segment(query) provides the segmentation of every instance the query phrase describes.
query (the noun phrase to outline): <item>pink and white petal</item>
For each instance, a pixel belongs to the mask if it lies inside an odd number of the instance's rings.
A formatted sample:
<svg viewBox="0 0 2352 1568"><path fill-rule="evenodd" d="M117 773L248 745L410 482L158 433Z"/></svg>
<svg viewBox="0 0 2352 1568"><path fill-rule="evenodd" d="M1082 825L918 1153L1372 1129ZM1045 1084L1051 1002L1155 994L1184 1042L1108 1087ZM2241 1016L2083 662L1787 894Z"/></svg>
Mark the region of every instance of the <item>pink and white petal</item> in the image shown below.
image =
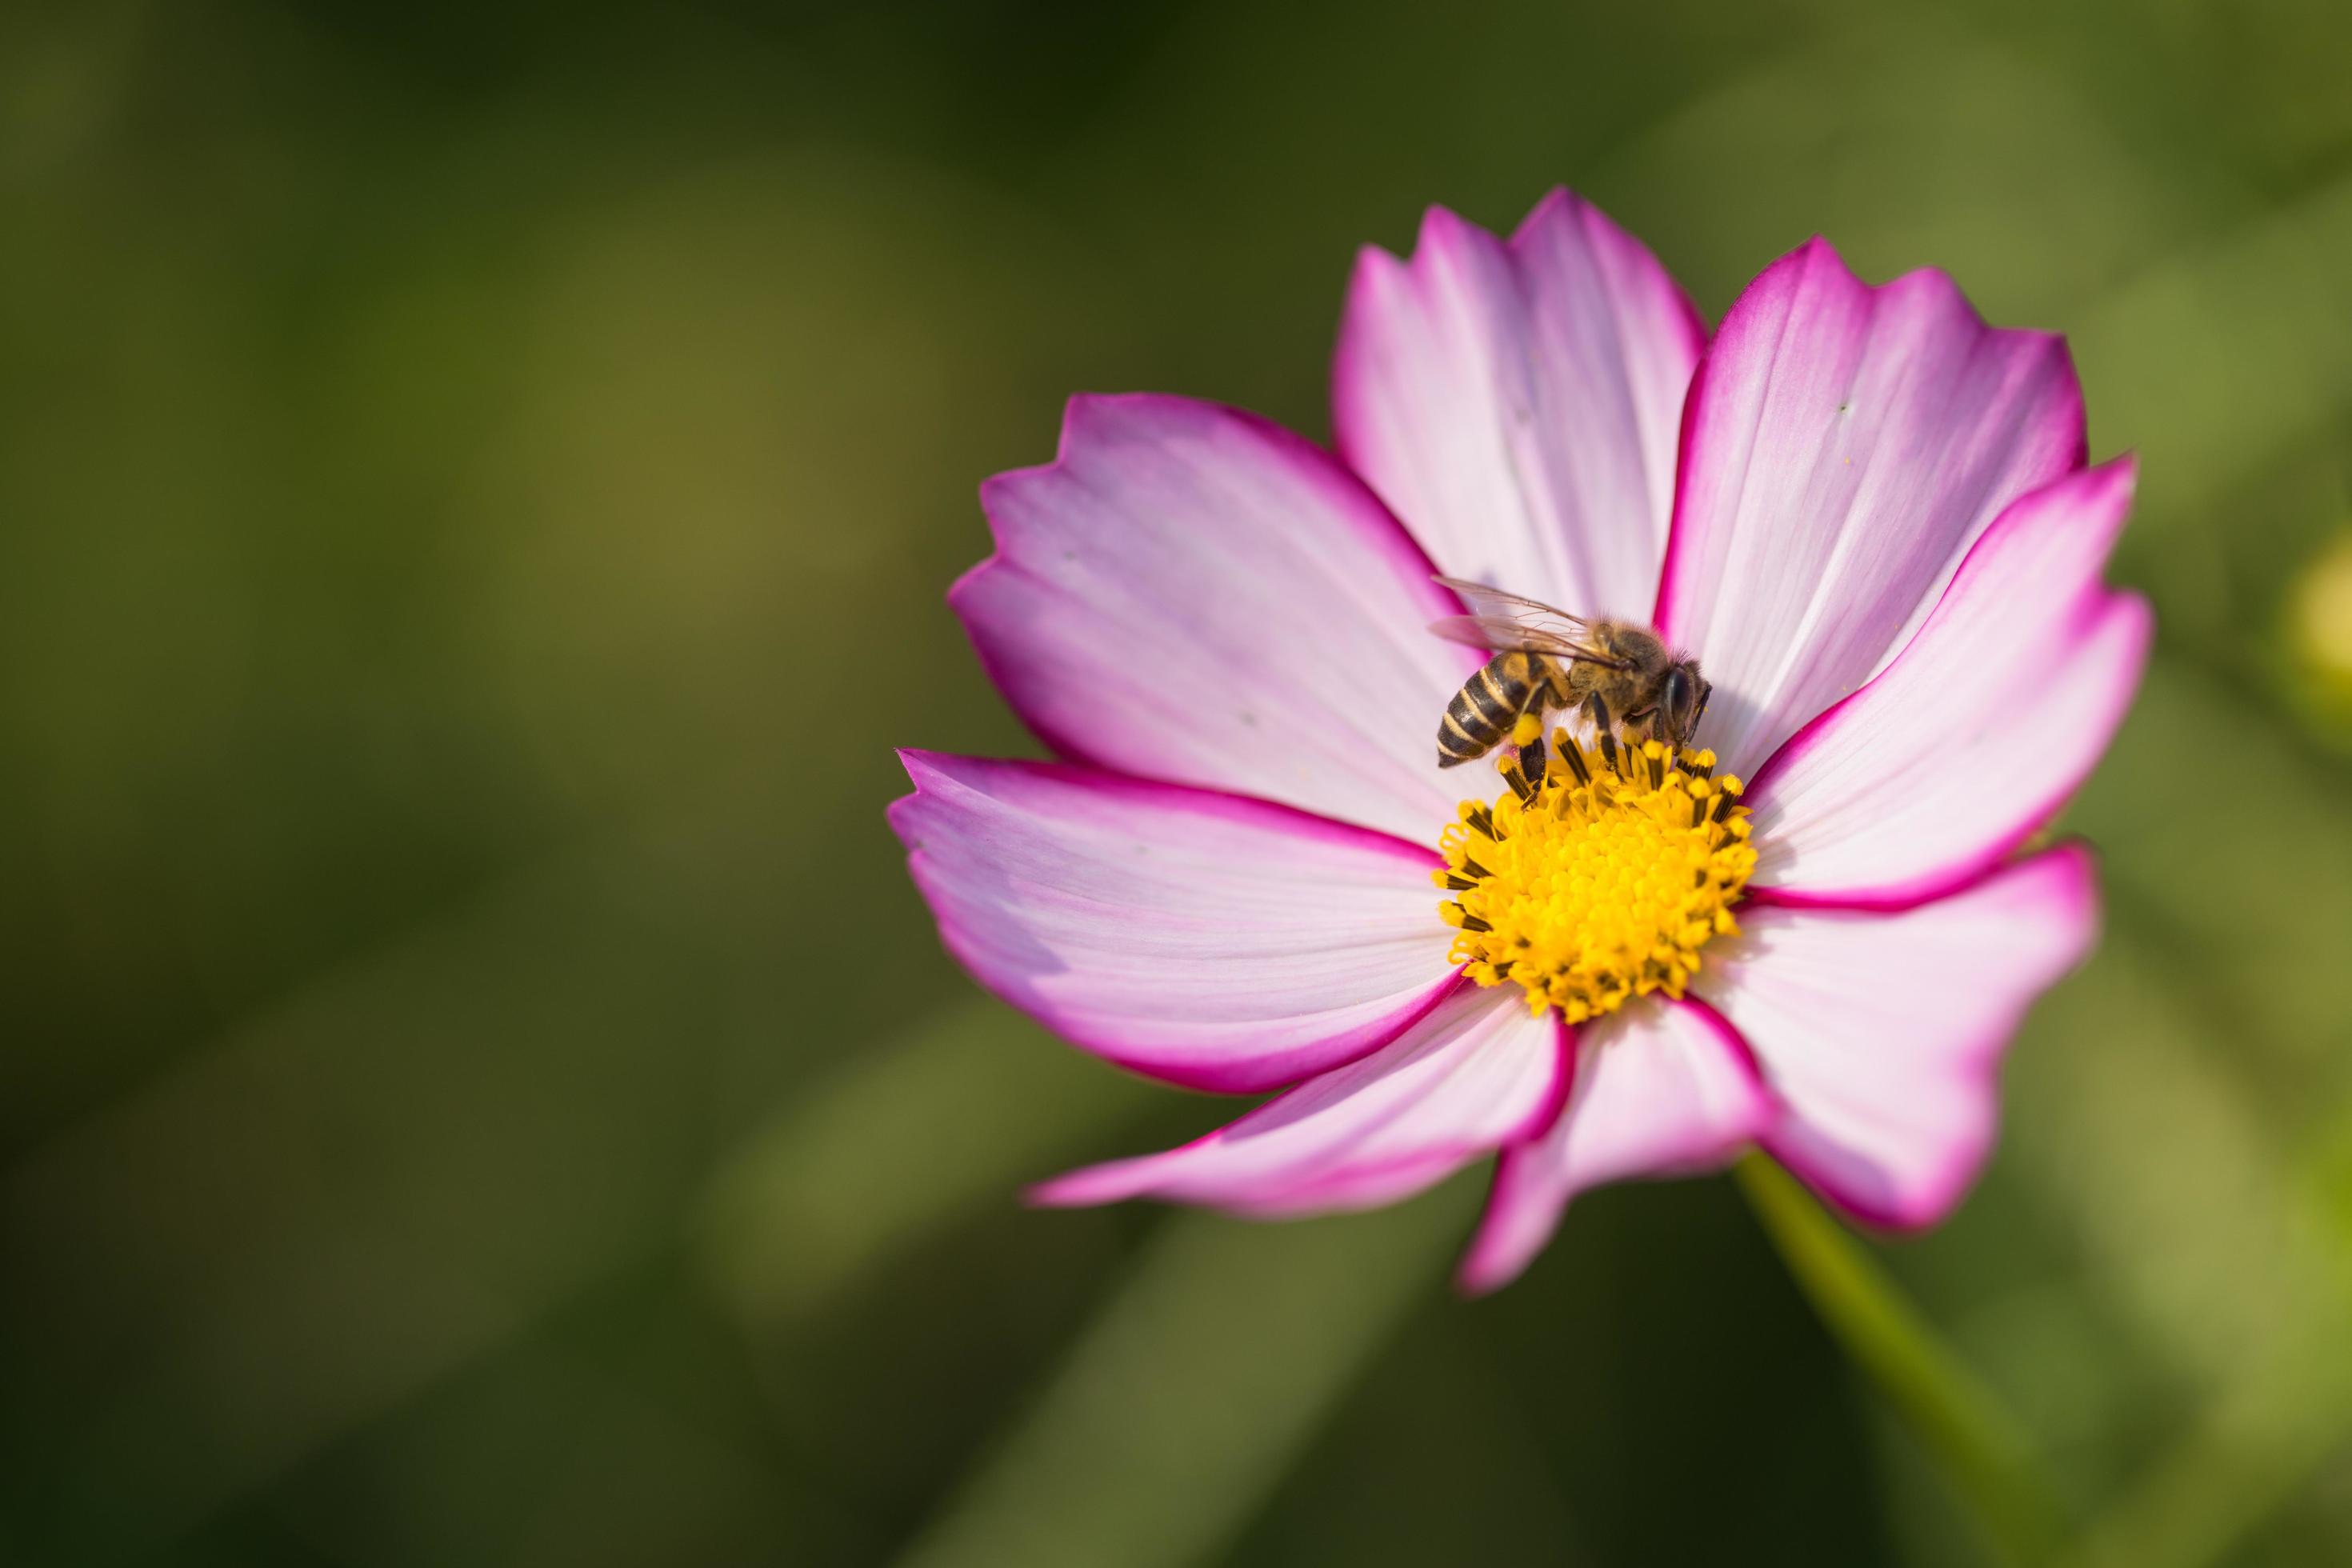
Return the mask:
<svg viewBox="0 0 2352 1568"><path fill-rule="evenodd" d="M2145 601L2105 588L2100 574L2130 506L2137 465L2122 459L2071 476L2013 502L1976 545L1918 635L1878 678L1813 721L1774 755L1750 788L1759 852L1754 895L1774 902L1895 908L1921 901L1976 880L2055 815L2096 763L2136 694L2153 626Z"/></svg>
<svg viewBox="0 0 2352 1568"><path fill-rule="evenodd" d="M1819 238L1768 268L1733 306L1696 374L1686 408L1675 510L1654 619L1664 633L1698 657L1716 690L1701 737L1734 773L1749 773L1802 724L1868 679L1912 637L1969 545L2011 500L2083 466L2084 429L2080 389L2062 340L2049 334L1988 328L1947 275L1924 269L1874 288L1864 286Z"/></svg>
<svg viewBox="0 0 2352 1568"><path fill-rule="evenodd" d="M1436 765L1438 716L1478 656L1429 636L1426 623L1459 609L1412 539L1369 489L1328 454L1252 415L1170 395L1074 397L1055 463L996 476L982 487L999 551L960 581L949 595L991 675L1029 726L1064 755L1149 778L1251 795L1420 840L1452 817L1457 798Z"/></svg>
<svg viewBox="0 0 2352 1568"><path fill-rule="evenodd" d="M1135 1071L1197 1089L1251 1093L1297 1080L1378 1049L1427 1012L1455 983L1447 954L1454 933L1437 919L1431 849L1252 799L1142 781L1068 764L989 761L909 751L901 754L916 792L894 803L889 815L950 951L990 990L1088 1050Z"/></svg>
<svg viewBox="0 0 2352 1568"><path fill-rule="evenodd" d="M1214 1206L1254 1216L1275 1217L1375 1206L1402 1198L1555 1117L1567 1089L1569 1032L1550 1015L1533 1018L1517 988L1480 988L1463 981L1421 1021L1377 1053L1309 1079L1217 1131L1172 1151L1080 1169L1033 1190L1034 1201L1061 1206L1095 1205L1143 1196Z"/></svg>
<svg viewBox="0 0 2352 1568"><path fill-rule="evenodd" d="M1505 1149L1479 1231L1460 1269L1459 1281L1470 1292L1491 1291L1516 1278L1549 1239L1569 1200L1587 1187L1631 1177L1680 1174L1718 1167L1767 1131L1777 1109L1746 1047L1726 1020L1701 1003L1658 1000L1636 1004L1581 1030L1574 1080L1566 1111L1542 1135Z"/></svg>
<svg viewBox="0 0 2352 1568"><path fill-rule="evenodd" d="M1340 453L1389 502L1444 571L1585 613L1643 616L1653 601L1673 502L1675 455L1685 393L1706 340L1704 325L1673 279L1643 245L1575 195L1555 189L1507 242L1439 207L1429 210L1409 262L1368 247L1355 267L1334 367L1335 442Z"/></svg>
<svg viewBox="0 0 2352 1568"><path fill-rule="evenodd" d="M1899 913L1764 907L1742 910L1743 933L1697 977L1707 996L1752 1047L1785 1110L1764 1147L1832 1201L1867 1222L1906 1229L1935 1223L1957 1205L1988 1157L1998 1121L1997 1066L2031 1001L2087 954L2098 924L2095 873L2088 852L2070 845L2000 870L1968 889Z"/></svg>

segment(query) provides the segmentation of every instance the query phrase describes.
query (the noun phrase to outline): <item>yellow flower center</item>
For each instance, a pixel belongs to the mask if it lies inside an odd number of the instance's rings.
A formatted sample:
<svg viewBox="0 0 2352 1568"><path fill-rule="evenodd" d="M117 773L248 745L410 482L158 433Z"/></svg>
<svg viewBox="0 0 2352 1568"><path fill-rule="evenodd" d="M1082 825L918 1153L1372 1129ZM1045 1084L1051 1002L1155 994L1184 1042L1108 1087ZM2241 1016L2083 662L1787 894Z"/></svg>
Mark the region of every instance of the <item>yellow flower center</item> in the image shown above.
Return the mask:
<svg viewBox="0 0 2352 1568"><path fill-rule="evenodd" d="M1439 911L1459 932L1450 957L1481 985L1517 983L1537 1014L1554 1006L1572 1024L1611 1013L1631 998L1660 991L1680 998L1708 940L1738 931L1731 911L1757 862L1738 777L1714 777L1715 753L1604 740L1597 756L1558 730L1548 761L1535 725L1522 721L1522 752L1500 764L1510 787L1489 806L1472 800L1440 835L1447 868L1432 873L1438 885L1455 894Z"/></svg>

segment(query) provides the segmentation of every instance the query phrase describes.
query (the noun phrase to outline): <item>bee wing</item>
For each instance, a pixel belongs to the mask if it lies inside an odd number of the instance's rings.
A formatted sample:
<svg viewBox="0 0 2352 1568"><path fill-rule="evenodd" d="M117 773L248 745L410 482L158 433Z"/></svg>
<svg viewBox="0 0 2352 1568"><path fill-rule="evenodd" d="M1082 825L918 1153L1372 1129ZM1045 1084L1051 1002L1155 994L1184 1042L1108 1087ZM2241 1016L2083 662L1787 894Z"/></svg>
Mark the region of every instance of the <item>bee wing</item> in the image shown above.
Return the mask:
<svg viewBox="0 0 2352 1568"><path fill-rule="evenodd" d="M1459 595L1475 613L1441 619L1430 624L1429 630L1442 638L1492 651L1522 651L1621 668L1624 663L1597 650L1589 641L1590 622L1541 603L1467 581L1440 576L1434 580Z"/></svg>
<svg viewBox="0 0 2352 1568"><path fill-rule="evenodd" d="M1515 620L1497 616L1458 616L1430 622L1427 630L1441 638L1493 652L1514 651L1534 652L1564 658L1615 662L1566 636L1529 626Z"/></svg>
<svg viewBox="0 0 2352 1568"><path fill-rule="evenodd" d="M1474 618L1504 621L1577 640L1584 637L1591 624L1587 618L1570 615L1546 604L1473 582L1440 575L1433 580L1459 595Z"/></svg>

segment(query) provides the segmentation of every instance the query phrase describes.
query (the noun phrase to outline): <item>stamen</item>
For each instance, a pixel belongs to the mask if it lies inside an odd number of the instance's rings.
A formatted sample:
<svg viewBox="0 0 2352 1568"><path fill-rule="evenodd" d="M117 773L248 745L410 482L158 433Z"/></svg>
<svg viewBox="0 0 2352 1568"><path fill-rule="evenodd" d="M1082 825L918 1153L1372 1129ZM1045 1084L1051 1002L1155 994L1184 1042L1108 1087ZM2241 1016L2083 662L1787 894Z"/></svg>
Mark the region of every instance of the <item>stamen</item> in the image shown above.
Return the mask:
<svg viewBox="0 0 2352 1568"><path fill-rule="evenodd" d="M1596 735L1604 766L1593 766L1572 736L1555 730L1548 761L1537 742L1498 766L1511 788L1490 806L1469 801L1439 837L1446 866L1432 874L1437 886L1454 895L1439 910L1457 933L1451 957L1475 983L1520 984L1536 1012L1556 1007L1570 1022L1584 1022L1654 991L1681 997L1706 942L1738 930L1731 913L1757 861L1738 778L1713 776L1714 755L1648 741L1620 749L1604 731Z"/></svg>

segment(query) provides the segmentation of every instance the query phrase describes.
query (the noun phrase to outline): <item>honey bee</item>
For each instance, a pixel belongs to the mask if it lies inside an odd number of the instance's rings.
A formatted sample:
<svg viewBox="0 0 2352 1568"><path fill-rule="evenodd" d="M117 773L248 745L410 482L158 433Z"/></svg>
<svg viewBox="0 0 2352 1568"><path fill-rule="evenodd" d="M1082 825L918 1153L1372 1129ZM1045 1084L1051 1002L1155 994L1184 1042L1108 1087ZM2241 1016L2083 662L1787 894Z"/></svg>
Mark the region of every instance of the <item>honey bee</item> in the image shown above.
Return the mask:
<svg viewBox="0 0 2352 1568"><path fill-rule="evenodd" d="M1675 651L1651 628L1626 621L1583 618L1483 584L1441 576L1435 580L1458 594L1473 613L1433 621L1429 629L1440 637L1492 651L1495 656L1464 685L1448 704L1438 731L1439 766L1450 767L1479 758L1510 735L1523 713L1540 721L1548 709L1582 709L1612 767L1616 765L1615 725L1644 724L1648 736L1678 749L1687 743L1703 716L1712 689L1695 660ZM1542 742L1537 739L1526 765L1539 777Z"/></svg>

